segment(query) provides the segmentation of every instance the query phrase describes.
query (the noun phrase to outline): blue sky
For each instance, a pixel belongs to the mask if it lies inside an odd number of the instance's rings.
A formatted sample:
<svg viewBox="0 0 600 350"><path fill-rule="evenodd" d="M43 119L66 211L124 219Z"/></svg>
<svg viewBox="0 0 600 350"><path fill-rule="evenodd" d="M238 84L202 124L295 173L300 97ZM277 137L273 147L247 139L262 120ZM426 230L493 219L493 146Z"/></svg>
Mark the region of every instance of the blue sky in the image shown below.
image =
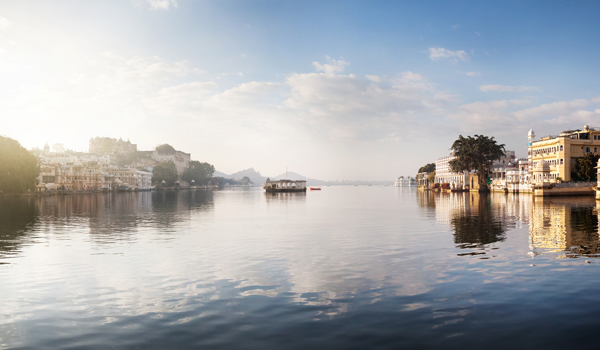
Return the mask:
<svg viewBox="0 0 600 350"><path fill-rule="evenodd" d="M126 137L145 150L165 141L228 174L251 166L267 175L278 175L287 168L310 177L325 179L389 179L415 173L418 167L446 154L457 135L491 134L520 156L525 156L526 132L532 127L539 136L585 125L600 126L600 91L598 84L599 3L558 1L518 2L267 1L122 0L118 1L3 1L0 6L0 134L15 138L28 148L63 142L68 148L84 151L91 136Z"/></svg>

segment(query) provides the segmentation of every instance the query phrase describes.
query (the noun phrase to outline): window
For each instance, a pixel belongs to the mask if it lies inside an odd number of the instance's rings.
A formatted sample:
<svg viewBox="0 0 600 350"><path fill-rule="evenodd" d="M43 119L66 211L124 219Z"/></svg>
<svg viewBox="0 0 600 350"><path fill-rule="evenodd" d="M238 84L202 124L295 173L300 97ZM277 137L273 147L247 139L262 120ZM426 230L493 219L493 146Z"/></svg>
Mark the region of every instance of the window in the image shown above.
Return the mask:
<svg viewBox="0 0 600 350"><path fill-rule="evenodd" d="M586 147L586 153L589 153L591 151L590 147Z"/></svg>
<svg viewBox="0 0 600 350"><path fill-rule="evenodd" d="M594 148L594 153L597 153L597 147Z"/></svg>
<svg viewBox="0 0 600 350"><path fill-rule="evenodd" d="M563 145L560 145L560 151L563 151Z"/></svg>
<svg viewBox="0 0 600 350"><path fill-rule="evenodd" d="M563 159L560 159L560 163L562 166L563 162Z"/></svg>

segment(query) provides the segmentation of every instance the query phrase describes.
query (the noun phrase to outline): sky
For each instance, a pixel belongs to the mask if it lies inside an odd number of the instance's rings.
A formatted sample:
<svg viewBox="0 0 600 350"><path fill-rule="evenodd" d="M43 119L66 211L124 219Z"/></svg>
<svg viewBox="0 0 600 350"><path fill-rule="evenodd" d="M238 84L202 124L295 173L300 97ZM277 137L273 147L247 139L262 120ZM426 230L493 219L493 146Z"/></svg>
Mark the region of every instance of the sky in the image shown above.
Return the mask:
<svg viewBox="0 0 600 350"><path fill-rule="evenodd" d="M493 137L525 158L528 129L541 136L589 125L600 127L600 87L598 83L600 47L600 2L542 1L274 1L189 1L185 0L19 1L0 1L0 135L16 139L27 149L60 143L75 151L87 151L90 138L100 136L128 139L144 151L166 142L227 174L252 167L266 176L276 176L287 170L322 180L390 180L400 176L415 175L419 167L448 154L453 141L460 135L482 134Z"/></svg>

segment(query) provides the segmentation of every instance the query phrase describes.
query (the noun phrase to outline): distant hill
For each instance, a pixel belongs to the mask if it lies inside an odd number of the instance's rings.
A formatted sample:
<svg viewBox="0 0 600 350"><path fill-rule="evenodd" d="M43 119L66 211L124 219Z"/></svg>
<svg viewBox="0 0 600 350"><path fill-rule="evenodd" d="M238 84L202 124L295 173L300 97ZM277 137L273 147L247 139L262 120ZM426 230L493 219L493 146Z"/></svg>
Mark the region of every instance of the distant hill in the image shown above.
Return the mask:
<svg viewBox="0 0 600 350"><path fill-rule="evenodd" d="M223 173L219 171L215 171L213 174L213 177L219 177L230 178L230 175Z"/></svg>
<svg viewBox="0 0 600 350"><path fill-rule="evenodd" d="M343 185L393 185L394 181L393 180L375 181L360 181L362 180L354 181L345 180L339 181L326 181L310 178L294 172L288 172L286 176L286 172L274 177L268 177L272 180L279 180L283 179L296 180L306 180L308 186ZM248 176L254 184L259 186L263 184L267 177L263 176L257 171L252 168L250 168L229 175L215 170L214 177L221 177L238 180L246 176Z"/></svg>
<svg viewBox="0 0 600 350"><path fill-rule="evenodd" d="M252 168L244 170L231 174L227 174L217 171L215 171L213 176L239 180L246 176L256 185L262 185L265 181L267 177L262 176L259 172Z"/></svg>
<svg viewBox="0 0 600 350"><path fill-rule="evenodd" d="M305 180L307 181L307 185L311 185L316 186L324 185L328 182L325 181L309 178L294 172L288 172L287 175L283 173L275 177L271 178L271 180L279 180L283 179L296 180Z"/></svg>

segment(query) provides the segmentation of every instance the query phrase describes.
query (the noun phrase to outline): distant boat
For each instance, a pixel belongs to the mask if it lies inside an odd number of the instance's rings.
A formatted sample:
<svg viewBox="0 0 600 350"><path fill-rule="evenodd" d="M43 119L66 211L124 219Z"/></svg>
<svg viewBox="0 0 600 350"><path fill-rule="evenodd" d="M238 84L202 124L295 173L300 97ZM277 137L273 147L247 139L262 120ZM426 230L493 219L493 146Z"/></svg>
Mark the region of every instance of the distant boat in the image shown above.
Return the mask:
<svg viewBox="0 0 600 350"><path fill-rule="evenodd" d="M311 191L316 190L321 190L321 188L319 187L310 187L310 189Z"/></svg>

